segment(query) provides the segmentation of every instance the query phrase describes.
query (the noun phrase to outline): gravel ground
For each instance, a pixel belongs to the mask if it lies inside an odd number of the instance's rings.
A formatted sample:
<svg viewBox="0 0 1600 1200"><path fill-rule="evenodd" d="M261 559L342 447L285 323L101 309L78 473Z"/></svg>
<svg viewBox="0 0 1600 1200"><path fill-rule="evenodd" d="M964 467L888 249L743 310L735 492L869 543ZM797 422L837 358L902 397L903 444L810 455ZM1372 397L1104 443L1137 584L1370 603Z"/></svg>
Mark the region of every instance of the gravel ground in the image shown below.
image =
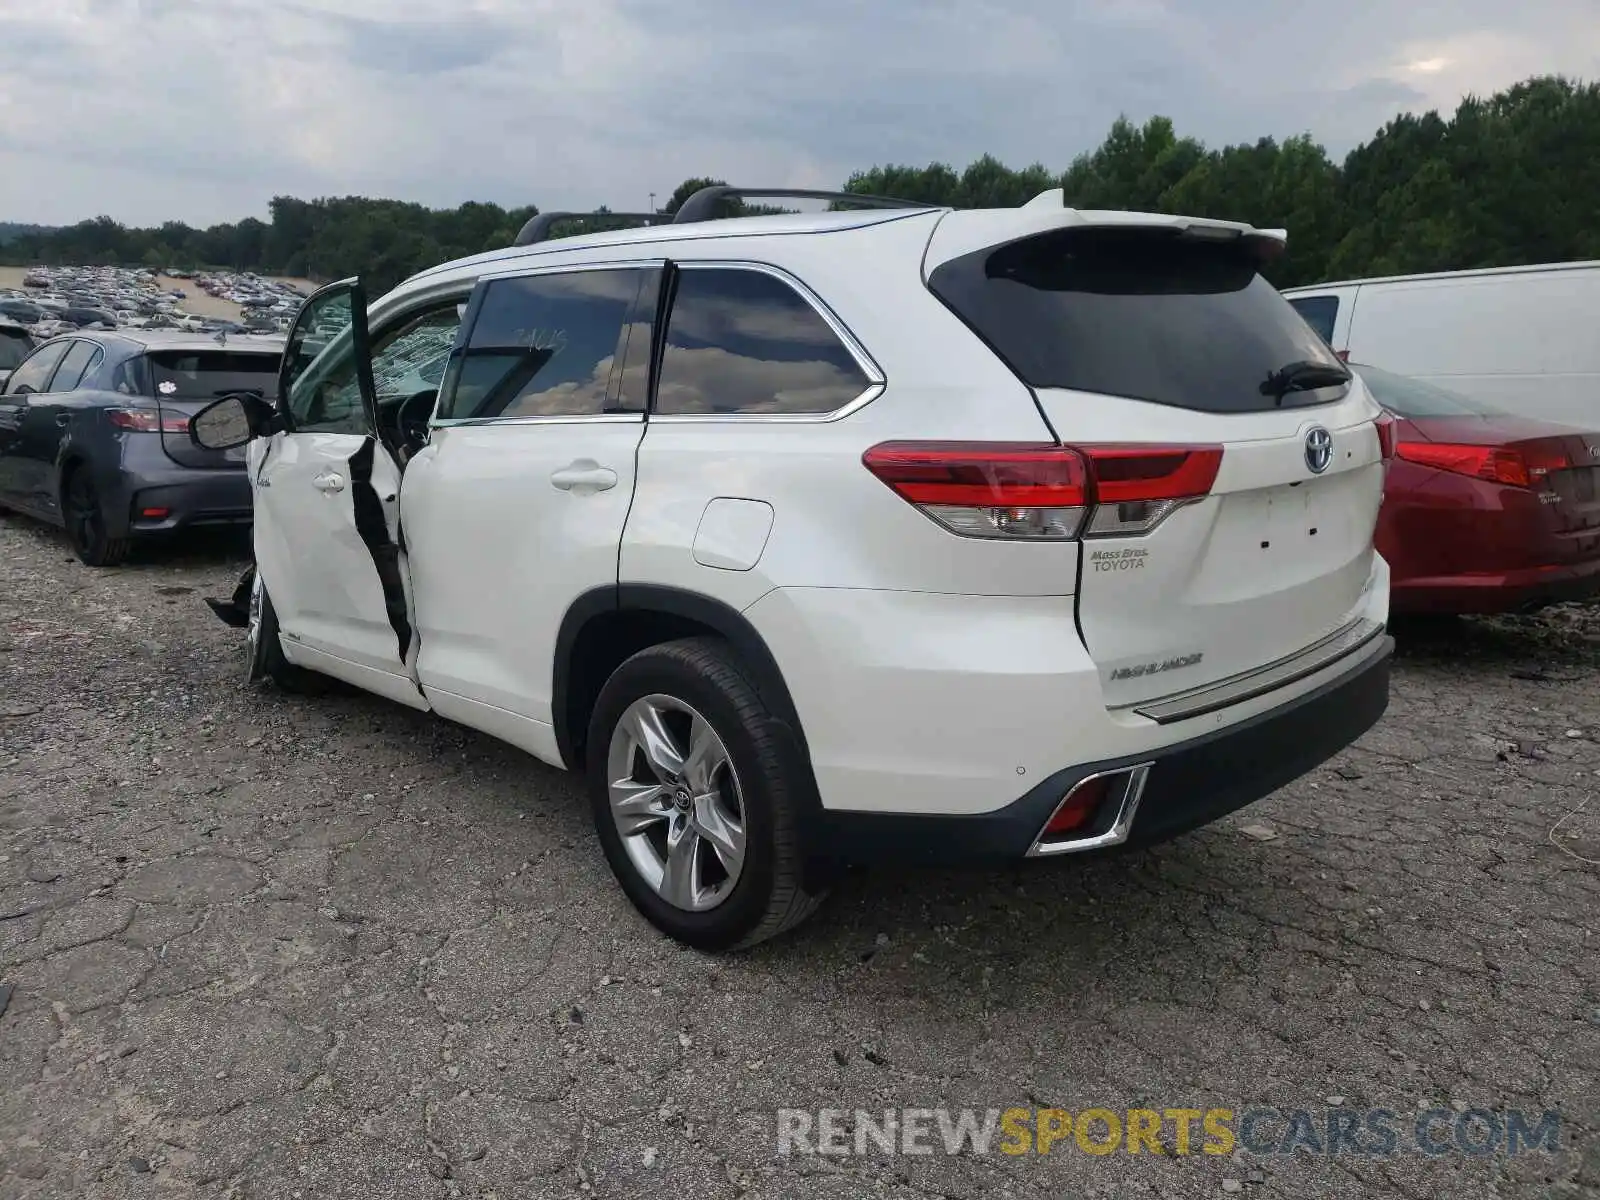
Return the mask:
<svg viewBox="0 0 1600 1200"><path fill-rule="evenodd" d="M1551 828L1600 789L1600 620L1592 611L1469 624L1405 640L1387 721L1334 763L1227 821L1137 857L989 874L874 875L850 880L799 933L741 957L713 960L675 947L635 917L608 875L572 780L484 737L358 694L306 701L242 688L235 634L211 618L200 597L226 594L243 563L237 546L178 548L109 572L80 567L54 533L0 516L0 1005L0 1197L695 1197L1202 1197L1572 1197L1600 1195L1600 864L1600 799ZM1249 1108L1395 1111L1517 1108L1561 1113L1560 1149L1519 1155L1363 1155L1087 1155L1068 1142L1049 1155L778 1156L777 1109L912 1107Z"/></svg>

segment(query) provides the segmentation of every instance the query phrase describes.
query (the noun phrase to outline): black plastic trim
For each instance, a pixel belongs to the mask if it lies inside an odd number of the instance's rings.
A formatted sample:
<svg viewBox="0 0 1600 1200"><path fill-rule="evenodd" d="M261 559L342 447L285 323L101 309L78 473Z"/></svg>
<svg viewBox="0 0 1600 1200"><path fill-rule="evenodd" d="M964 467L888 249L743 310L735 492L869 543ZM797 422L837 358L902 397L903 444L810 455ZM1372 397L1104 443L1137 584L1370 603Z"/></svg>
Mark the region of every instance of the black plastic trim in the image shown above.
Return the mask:
<svg viewBox="0 0 1600 1200"><path fill-rule="evenodd" d="M792 730L798 751L807 753L806 742L796 708L772 652L751 623L738 610L708 596L683 589L643 584L625 584L596 588L579 596L566 611L555 642L552 687L553 725L558 746L566 763L578 767L574 754L577 741L567 711L571 680L572 652L585 625L595 617L608 612L655 612L684 619L709 628L726 639L751 672L758 691L770 712Z"/></svg>
<svg viewBox="0 0 1600 1200"><path fill-rule="evenodd" d="M511 243L514 248L551 240L550 231L559 222L584 220L595 221L634 221L649 225L671 223L673 218L669 214L655 213L587 212L554 211L538 214L528 220Z"/></svg>
<svg viewBox="0 0 1600 1200"><path fill-rule="evenodd" d="M897 198L855 193L786 188L756 188L714 185L698 189L682 203L673 218L673 223L694 223L718 218L721 203L728 199L748 197L814 199L839 203L850 202L860 207L933 210L944 206Z"/></svg>

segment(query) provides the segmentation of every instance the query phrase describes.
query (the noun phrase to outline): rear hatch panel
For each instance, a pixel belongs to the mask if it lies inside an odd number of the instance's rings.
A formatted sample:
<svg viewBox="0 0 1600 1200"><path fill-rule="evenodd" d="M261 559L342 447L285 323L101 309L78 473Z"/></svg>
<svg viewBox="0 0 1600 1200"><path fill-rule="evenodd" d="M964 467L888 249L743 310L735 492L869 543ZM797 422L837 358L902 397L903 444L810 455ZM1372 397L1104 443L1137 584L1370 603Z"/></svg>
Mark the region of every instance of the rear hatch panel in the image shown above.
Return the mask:
<svg viewBox="0 0 1600 1200"><path fill-rule="evenodd" d="M199 448L188 434L188 419L219 397L233 391L253 391L269 400L275 399L279 355L269 350L232 348L220 344L213 349L153 349L145 355L151 393L161 411L161 438L164 451L173 462L189 468L244 469L244 450L216 451Z"/></svg>
<svg viewBox="0 0 1600 1200"><path fill-rule="evenodd" d="M1208 496L1180 505L1142 534L1085 537L1062 552L1081 554L1075 617L1085 645L1098 666L1108 707L1134 706L1256 671L1316 644L1358 619L1375 576L1373 540L1385 468L1373 420L1381 410L1259 271L1279 240L1243 226L1136 214L1066 214L1051 228L972 248L983 228L938 232L930 249L929 287L1033 389L1042 416L1063 445L1221 446L1222 463ZM939 262L940 237L956 254Z"/></svg>

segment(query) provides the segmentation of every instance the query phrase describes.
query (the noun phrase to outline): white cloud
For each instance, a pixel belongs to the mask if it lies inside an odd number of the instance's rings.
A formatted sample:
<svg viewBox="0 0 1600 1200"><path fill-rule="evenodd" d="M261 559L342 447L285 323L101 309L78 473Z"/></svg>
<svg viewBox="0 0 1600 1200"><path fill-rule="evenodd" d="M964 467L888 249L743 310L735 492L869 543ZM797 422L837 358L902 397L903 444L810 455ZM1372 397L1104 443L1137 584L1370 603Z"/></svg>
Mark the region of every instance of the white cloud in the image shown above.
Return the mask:
<svg viewBox="0 0 1600 1200"><path fill-rule="evenodd" d="M472 198L556 208L639 208L693 174L784 186L834 186L854 169L885 162L969 161L987 150L1016 165L1038 160L1059 168L1100 141L1114 116L1172 115L1181 131L1218 143L1310 131L1340 154L1405 107L1451 107L1467 90L1485 94L1538 71L1600 77L1600 35L1591 0L1527 0L1510 15L1490 0L1407 7L1376 0L1312 6L1257 0L940 0L889 8L826 0L786 7L736 0L376 0L50 0L9 6L0 40L0 219L66 222L105 212L132 223L264 216L271 195L377 194L447 206Z"/></svg>

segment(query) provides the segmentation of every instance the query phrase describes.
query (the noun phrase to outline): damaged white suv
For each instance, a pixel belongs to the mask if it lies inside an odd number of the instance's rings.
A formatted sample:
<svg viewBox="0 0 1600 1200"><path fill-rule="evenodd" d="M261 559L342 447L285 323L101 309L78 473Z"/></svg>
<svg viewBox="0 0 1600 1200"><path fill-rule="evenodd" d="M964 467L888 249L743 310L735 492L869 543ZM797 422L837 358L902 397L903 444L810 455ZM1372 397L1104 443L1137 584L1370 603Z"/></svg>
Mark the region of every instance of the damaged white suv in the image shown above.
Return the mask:
<svg viewBox="0 0 1600 1200"><path fill-rule="evenodd" d="M211 450L249 443L256 566L223 616L249 629L249 674L297 688L326 675L474 727L587 776L603 851L632 902L664 932L702 949L748 946L804 919L840 868L878 862L996 862L1152 843L1250 803L1325 760L1379 720L1388 698L1387 568L1371 546L1391 434L1367 392L1257 270L1284 235L1216 220L1066 209L1057 191L1018 209L959 211L867 198L864 211L713 219L728 194L792 194L715 188L688 201L671 224L549 239L552 217L537 218L512 247L422 272L370 306L356 280L328 286L307 301L290 336L276 409L248 396L226 397L191 421L192 437Z"/></svg>

